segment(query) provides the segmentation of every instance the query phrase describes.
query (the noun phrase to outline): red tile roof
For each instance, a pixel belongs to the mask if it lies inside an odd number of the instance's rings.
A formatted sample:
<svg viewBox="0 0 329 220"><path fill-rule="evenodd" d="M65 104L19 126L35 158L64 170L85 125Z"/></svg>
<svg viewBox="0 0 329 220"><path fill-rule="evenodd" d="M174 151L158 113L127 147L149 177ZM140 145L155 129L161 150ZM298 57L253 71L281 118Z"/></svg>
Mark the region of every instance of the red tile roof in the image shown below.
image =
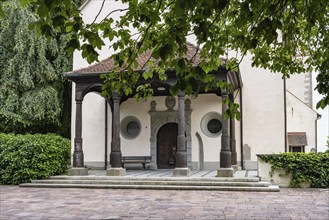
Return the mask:
<svg viewBox="0 0 329 220"><path fill-rule="evenodd" d="M101 73L106 73L113 69L114 67L114 60L110 58L106 58L108 59L103 60L98 63L89 66L85 68L78 69L68 73L69 74L80 74ZM193 65L197 66L200 62L200 55L197 47L191 43L187 43L187 53L185 57L188 60L192 60ZM142 54L137 57L138 66L135 71L145 70L146 69L146 65L145 64L147 63L151 56L151 51L149 50Z"/></svg>

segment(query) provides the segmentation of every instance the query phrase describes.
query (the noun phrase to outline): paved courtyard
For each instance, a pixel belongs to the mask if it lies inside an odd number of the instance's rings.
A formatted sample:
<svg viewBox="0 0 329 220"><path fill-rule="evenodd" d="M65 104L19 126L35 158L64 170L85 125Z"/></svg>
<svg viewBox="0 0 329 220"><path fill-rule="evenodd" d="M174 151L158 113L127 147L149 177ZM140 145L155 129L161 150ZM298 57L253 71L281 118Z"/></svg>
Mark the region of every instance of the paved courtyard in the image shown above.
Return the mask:
<svg viewBox="0 0 329 220"><path fill-rule="evenodd" d="M230 192L208 191L175 191L133 190L91 189L70 189L48 188L20 188L17 186L0 186L0 220L15 219L109 219L138 219L142 220L147 219L166 219L170 220L179 219L205 219L209 220L214 219L310 219L314 220L323 219L329 219L329 195L328 191L317 189L288 189L284 188L279 192L260 192L256 193L252 192Z"/></svg>

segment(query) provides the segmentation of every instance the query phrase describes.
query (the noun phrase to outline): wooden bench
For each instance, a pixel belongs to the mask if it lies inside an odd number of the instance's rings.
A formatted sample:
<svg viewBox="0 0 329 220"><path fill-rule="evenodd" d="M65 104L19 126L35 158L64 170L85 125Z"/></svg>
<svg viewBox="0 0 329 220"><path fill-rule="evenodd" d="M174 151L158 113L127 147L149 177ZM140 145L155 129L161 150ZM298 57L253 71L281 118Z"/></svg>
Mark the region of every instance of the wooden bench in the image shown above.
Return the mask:
<svg viewBox="0 0 329 220"><path fill-rule="evenodd" d="M145 165L146 163L150 163L151 161L151 156L122 156L122 160L121 163L123 168L124 168L124 164L140 163L142 164L144 169L146 170L146 166Z"/></svg>

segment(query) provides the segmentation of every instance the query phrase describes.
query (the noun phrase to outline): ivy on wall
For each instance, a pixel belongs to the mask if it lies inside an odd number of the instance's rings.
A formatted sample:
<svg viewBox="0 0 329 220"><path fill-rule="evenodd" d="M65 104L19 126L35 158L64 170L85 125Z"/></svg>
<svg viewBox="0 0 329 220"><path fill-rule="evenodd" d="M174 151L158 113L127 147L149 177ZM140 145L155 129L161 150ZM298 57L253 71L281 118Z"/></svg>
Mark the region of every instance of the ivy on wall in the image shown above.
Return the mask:
<svg viewBox="0 0 329 220"><path fill-rule="evenodd" d="M285 173L281 173L280 176L288 175L290 172L292 175L292 179L289 186L292 187L298 187L301 183L306 182L310 182L313 188L329 188L329 151L323 153L287 153L267 155L258 155L264 162L271 164L271 168L270 175L273 176L275 170L285 169Z"/></svg>

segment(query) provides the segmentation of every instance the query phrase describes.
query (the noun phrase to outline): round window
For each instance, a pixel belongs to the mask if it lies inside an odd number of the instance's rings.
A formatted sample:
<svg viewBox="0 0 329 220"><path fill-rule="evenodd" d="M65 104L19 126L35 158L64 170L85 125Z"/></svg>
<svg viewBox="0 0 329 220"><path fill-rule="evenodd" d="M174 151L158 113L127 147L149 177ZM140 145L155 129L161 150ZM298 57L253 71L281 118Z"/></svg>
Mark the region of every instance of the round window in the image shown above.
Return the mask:
<svg viewBox="0 0 329 220"><path fill-rule="evenodd" d="M209 113L205 114L201 121L201 129L205 135L209 136L207 137L213 137L211 138L217 137L219 136L222 130L222 125L221 118L222 118L220 114L216 112L207 112Z"/></svg>
<svg viewBox="0 0 329 220"><path fill-rule="evenodd" d="M207 126L208 131L214 134L216 134L220 132L222 127L222 126L221 122L217 119L212 119L208 121Z"/></svg>
<svg viewBox="0 0 329 220"><path fill-rule="evenodd" d="M127 133L132 136L137 136L140 130L140 128L139 124L135 121L130 121L132 122L129 122L126 128L127 129Z"/></svg>
<svg viewBox="0 0 329 220"><path fill-rule="evenodd" d="M141 124L139 120L136 117L132 116L126 116L121 122L121 133L124 138L129 139L133 139L137 137L140 133L141 131Z"/></svg>

